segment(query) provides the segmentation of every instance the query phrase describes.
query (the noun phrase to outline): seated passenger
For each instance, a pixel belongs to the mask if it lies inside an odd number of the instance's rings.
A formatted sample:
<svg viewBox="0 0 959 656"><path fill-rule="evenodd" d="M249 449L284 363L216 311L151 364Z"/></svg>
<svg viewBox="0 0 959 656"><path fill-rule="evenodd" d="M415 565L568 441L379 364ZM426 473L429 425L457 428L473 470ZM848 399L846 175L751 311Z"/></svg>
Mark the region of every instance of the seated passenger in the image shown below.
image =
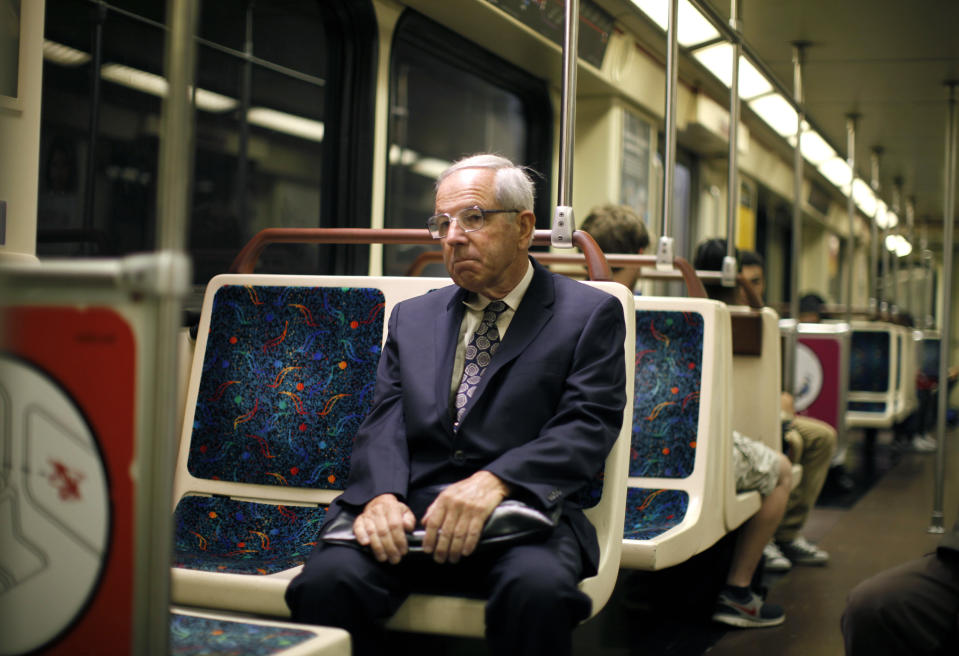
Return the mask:
<svg viewBox="0 0 959 656"><path fill-rule="evenodd" d="M590 234L605 253L612 254L642 254L649 244L650 240L645 224L636 212L630 206L608 204L593 208L579 228ZM616 267L612 269L612 280L623 284L633 291L641 271L638 267Z"/></svg>
<svg viewBox="0 0 959 656"><path fill-rule="evenodd" d="M783 420L783 451L787 452L791 461L802 466L802 477L790 494L785 515L771 542L765 547L766 568L771 571L787 571L794 565L825 565L829 559L829 554L802 536L801 531L825 484L838 443L838 435L834 428L821 420L796 414L793 396L787 392L781 394L781 413ZM740 252L740 271L762 300L765 291L764 260L758 253L745 250Z"/></svg>
<svg viewBox="0 0 959 656"><path fill-rule="evenodd" d="M618 435L625 403L624 326L621 304L610 295L544 269L527 255L534 231L533 185L524 169L497 155L477 155L457 162L439 176L429 229L442 244L444 262L455 284L398 304L391 313L387 338L380 360L372 410L357 432L347 488L331 507L329 518L347 510L359 513L352 526L363 550L318 542L302 573L292 581L285 596L294 620L347 628L353 635L355 654L382 653L382 625L414 590L486 596L486 638L492 654L570 654L572 629L590 614L590 599L577 588L580 580L596 572L600 553L595 531L576 501L576 494L595 478ZM518 498L543 510L562 508L558 525L544 541L475 552L486 517L505 498ZM432 559L409 558L407 534L419 524L426 528L423 549Z"/></svg>
<svg viewBox="0 0 959 656"><path fill-rule="evenodd" d="M945 656L959 653L959 520L950 532L946 533L935 552L879 573L858 584L849 594L841 622L846 656L890 656L906 654L918 656Z"/></svg>
<svg viewBox="0 0 959 656"><path fill-rule="evenodd" d="M785 614L780 606L766 602L749 587L764 550L782 521L790 493L792 472L789 459L762 443L733 431L734 443L733 460L737 493L755 489L762 497L762 504L758 512L749 519L740 530L726 584L720 594L713 616L715 621L743 628L775 626L784 622ZM725 240L714 239L703 243L697 249L693 266L698 270L721 270L722 259L726 254ZM706 289L711 298L731 304L743 304L744 300L738 288L709 284Z"/></svg>

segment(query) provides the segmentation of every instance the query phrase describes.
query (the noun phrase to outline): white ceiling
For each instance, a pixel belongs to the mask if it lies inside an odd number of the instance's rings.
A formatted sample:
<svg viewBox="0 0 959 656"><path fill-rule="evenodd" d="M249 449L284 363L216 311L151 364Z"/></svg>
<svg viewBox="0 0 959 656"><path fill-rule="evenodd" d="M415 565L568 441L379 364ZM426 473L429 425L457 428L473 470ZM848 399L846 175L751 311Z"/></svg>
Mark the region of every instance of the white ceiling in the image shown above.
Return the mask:
<svg viewBox="0 0 959 656"><path fill-rule="evenodd" d="M945 82L952 79L959 83L959 0L742 0L739 6L743 39L789 91L793 85L792 42L801 41L810 43L805 49L804 84L806 113L841 155L847 155L846 115L859 113L856 125L856 171L866 182L871 180L871 152L880 146L880 195L891 205L895 180L901 178L904 198L915 198L916 220L941 223L943 210L945 143L948 92ZM708 0L717 13L728 19L731 5ZM955 94L959 104L959 85Z"/></svg>

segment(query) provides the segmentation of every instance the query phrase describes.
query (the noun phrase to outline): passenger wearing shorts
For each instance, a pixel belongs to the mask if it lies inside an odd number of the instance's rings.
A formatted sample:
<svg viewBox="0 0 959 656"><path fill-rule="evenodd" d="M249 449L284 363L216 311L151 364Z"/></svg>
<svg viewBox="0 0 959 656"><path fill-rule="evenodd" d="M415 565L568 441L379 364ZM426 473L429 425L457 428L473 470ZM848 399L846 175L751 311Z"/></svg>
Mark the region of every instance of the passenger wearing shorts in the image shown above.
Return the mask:
<svg viewBox="0 0 959 656"><path fill-rule="evenodd" d="M760 442L733 431L733 465L737 492L756 490L762 497L762 507L741 527L724 588L720 592L713 615L715 621L742 628L758 628L781 624L786 617L782 607L764 601L760 595L750 589L750 585L766 544L771 539L784 515L791 487L791 464L785 456Z"/></svg>

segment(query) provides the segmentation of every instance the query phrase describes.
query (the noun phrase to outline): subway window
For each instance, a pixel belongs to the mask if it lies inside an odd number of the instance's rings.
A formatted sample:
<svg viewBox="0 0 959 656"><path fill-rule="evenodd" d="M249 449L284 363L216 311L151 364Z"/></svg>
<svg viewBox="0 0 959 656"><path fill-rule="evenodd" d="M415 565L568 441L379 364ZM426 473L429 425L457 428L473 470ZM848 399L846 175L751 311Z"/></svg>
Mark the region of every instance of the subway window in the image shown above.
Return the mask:
<svg viewBox="0 0 959 656"><path fill-rule="evenodd" d="M486 151L496 152L541 173L537 180L537 222L541 227L549 225L548 178L552 115L546 83L409 10L397 26L391 64L389 144L385 226L392 228L424 228L433 208L433 187L436 176L453 161L465 155ZM383 272L388 275L404 275L419 254L430 246L392 245L384 248ZM428 267L426 274L446 275L442 264Z"/></svg>
<svg viewBox="0 0 959 656"><path fill-rule="evenodd" d="M226 271L241 246L259 230L269 227L317 227L344 220L332 202L342 200L328 171L332 163L343 164L335 139L353 117L342 112L343 50L371 50L369 44L349 43L354 33L343 26L363 3L324 3L313 0L285 0L281 2L203 2L196 25L195 144L187 247L194 263L194 283L203 284L213 275ZM118 255L155 248L157 172L162 105L167 86L163 74L165 4L140 0L115 0L105 3L82 0L47 0L38 225L38 255ZM316 246L284 245L266 249L258 270L289 273L316 273L328 268ZM367 226L368 214L353 212L348 220ZM372 24L372 7L366 7L366 19Z"/></svg>

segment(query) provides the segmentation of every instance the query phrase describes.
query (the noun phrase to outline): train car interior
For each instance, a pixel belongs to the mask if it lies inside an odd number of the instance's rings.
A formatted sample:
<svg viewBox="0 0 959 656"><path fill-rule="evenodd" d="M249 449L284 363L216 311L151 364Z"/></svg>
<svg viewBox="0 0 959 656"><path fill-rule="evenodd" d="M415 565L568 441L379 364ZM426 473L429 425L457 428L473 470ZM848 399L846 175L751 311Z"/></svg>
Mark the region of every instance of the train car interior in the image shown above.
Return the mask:
<svg viewBox="0 0 959 656"><path fill-rule="evenodd" d="M523 167L535 189L532 257L537 265L616 297L623 311L626 405L603 469L580 496L600 547L599 570L579 583L592 609L572 633L572 653L592 656L738 654L837 656L851 648L842 621L850 593L865 580L930 552L959 530L959 341L954 230L959 173L959 2L691 0L0 0L0 654L263 654L348 656L358 643L344 628L293 622L284 594L319 542L328 508L346 488L356 433L371 410L379 360L395 305L453 284L439 233L427 231L441 173L473 153L496 153ZM756 440L792 473L786 516L753 572L748 592L782 608L780 625L728 624L713 612L769 494L737 483L741 435ZM484 600L422 587L384 625L390 647L401 653L486 654ZM620 253L583 220L612 206L625 211L649 245ZM828 455L815 456L802 421L833 437ZM714 265L701 258L700 246L718 237L723 251ZM938 648L959 648L953 633Z"/></svg>

